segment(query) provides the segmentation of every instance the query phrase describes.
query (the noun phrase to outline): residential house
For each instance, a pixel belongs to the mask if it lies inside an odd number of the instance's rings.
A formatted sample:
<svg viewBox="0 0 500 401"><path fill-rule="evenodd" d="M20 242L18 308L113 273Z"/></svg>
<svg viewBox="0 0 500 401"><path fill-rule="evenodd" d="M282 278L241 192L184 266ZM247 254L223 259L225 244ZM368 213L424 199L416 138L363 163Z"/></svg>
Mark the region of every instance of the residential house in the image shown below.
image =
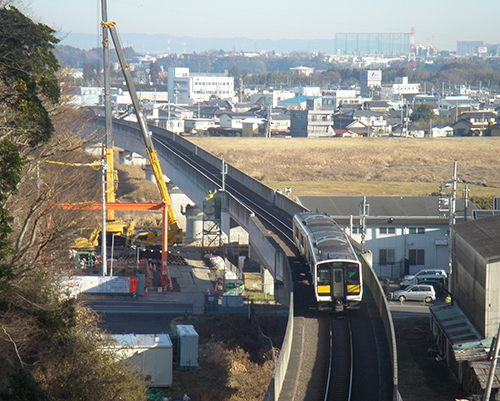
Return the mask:
<svg viewBox="0 0 500 401"><path fill-rule="evenodd" d="M210 128L219 125L215 118L191 118L184 120L184 131L186 132L195 131L199 133L206 131Z"/></svg>
<svg viewBox="0 0 500 401"><path fill-rule="evenodd" d="M262 124L263 118L258 116L253 112L238 113L236 112L223 112L219 117L219 123L220 127L225 128L237 128L241 129L243 126L242 124L244 120L247 122L253 121Z"/></svg>
<svg viewBox="0 0 500 401"><path fill-rule="evenodd" d="M340 107L344 107L351 106L356 109L360 107L363 103L369 100L369 98L363 97L358 96L357 91L353 89L339 89L335 90L322 90L322 103L321 107L325 109L329 108L334 110Z"/></svg>
<svg viewBox="0 0 500 401"><path fill-rule="evenodd" d="M262 92L260 92L250 95L250 103L253 103L253 105L267 106L271 105L274 108L278 107L279 101L293 98L297 95L293 91L275 90L265 90Z"/></svg>
<svg viewBox="0 0 500 401"><path fill-rule="evenodd" d="M380 95L382 100L393 101L401 101L404 99L410 100L416 95L420 93L420 83L408 83L408 77L396 77L394 84L383 84L381 88Z"/></svg>
<svg viewBox="0 0 500 401"><path fill-rule="evenodd" d="M291 121L290 115L285 113L277 112L275 113L273 110L270 121L271 121L271 135L275 136L276 135L290 135L290 131Z"/></svg>
<svg viewBox="0 0 500 401"><path fill-rule="evenodd" d="M433 137L449 137L453 136L453 128L449 126L432 126L430 130L430 136Z"/></svg>
<svg viewBox="0 0 500 401"><path fill-rule="evenodd" d="M356 119L369 128L368 136L378 135L382 135L387 133L387 122L383 113L371 110L355 110L352 114L353 119Z"/></svg>
<svg viewBox="0 0 500 401"><path fill-rule="evenodd" d="M491 337L497 334L500 317L500 305L497 301L500 297L500 214L494 216L458 223L452 227L452 269L451 286L455 301L466 314L483 337Z"/></svg>
<svg viewBox="0 0 500 401"><path fill-rule="evenodd" d="M363 109L367 109L373 111L381 113L385 113L389 111L391 109L391 105L386 101L374 100L368 100L370 101L365 101L363 105Z"/></svg>
<svg viewBox="0 0 500 401"><path fill-rule="evenodd" d="M498 123L491 126L490 129L491 136L500 136L500 123L499 125Z"/></svg>
<svg viewBox="0 0 500 401"><path fill-rule="evenodd" d="M451 118L456 121L457 115L452 115L452 110L460 108L461 113L462 112L471 110L475 110L479 108L479 102L475 101L467 96L444 96L446 97L439 98L437 103L438 105L438 114L443 117Z"/></svg>
<svg viewBox="0 0 500 401"><path fill-rule="evenodd" d="M335 129L348 129L351 131L355 132L359 135L368 137L373 136L377 136L388 135L390 131L385 114L370 110L357 109L355 110L350 110L346 112L335 113L333 117L334 123L333 125Z"/></svg>
<svg viewBox="0 0 500 401"><path fill-rule="evenodd" d="M490 126L496 124L497 113L493 111L470 111L463 113L459 116L457 121L452 125L454 136L483 136Z"/></svg>

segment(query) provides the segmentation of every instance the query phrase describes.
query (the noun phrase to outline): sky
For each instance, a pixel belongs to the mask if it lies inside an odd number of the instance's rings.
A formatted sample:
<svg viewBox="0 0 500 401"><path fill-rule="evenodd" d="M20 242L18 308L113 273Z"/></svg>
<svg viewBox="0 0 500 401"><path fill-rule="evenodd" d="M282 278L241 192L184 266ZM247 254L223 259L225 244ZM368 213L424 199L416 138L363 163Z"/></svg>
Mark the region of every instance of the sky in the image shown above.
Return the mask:
<svg viewBox="0 0 500 401"><path fill-rule="evenodd" d="M108 20L116 21L118 33L166 34L170 35L206 38L234 38L243 37L256 40L301 39L307 40L320 39L334 39L336 33L408 33L414 28L416 44L436 46L440 50L456 50L456 41L483 41L487 44L500 44L500 0L483 0L476 2L469 0L341 0L209 0L107 0ZM64 32L100 34L101 0L25 0L31 17L48 25L58 31Z"/></svg>

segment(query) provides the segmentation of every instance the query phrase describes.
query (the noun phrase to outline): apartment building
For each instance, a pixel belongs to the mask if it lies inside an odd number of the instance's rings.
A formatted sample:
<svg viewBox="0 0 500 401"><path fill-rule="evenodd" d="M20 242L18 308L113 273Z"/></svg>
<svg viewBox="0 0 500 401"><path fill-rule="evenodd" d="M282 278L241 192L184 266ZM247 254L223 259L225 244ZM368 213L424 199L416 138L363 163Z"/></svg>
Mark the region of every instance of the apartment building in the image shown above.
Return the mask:
<svg viewBox="0 0 500 401"><path fill-rule="evenodd" d="M234 78L230 77L225 74L209 74L191 73L189 68L181 67L174 67L168 69L168 92L170 101L179 104L186 104L191 105L198 102L207 101L211 99L233 100L235 95L234 86Z"/></svg>

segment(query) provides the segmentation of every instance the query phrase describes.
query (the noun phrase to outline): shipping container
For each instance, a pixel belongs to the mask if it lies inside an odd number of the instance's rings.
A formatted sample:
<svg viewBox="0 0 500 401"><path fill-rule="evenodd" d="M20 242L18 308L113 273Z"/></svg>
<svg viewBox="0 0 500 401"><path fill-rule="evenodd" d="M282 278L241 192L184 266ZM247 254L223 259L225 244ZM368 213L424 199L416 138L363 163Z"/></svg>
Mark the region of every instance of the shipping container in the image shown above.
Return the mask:
<svg viewBox="0 0 500 401"><path fill-rule="evenodd" d="M178 352L178 356L177 360L179 369L198 369L198 334L192 325L178 325L177 328Z"/></svg>

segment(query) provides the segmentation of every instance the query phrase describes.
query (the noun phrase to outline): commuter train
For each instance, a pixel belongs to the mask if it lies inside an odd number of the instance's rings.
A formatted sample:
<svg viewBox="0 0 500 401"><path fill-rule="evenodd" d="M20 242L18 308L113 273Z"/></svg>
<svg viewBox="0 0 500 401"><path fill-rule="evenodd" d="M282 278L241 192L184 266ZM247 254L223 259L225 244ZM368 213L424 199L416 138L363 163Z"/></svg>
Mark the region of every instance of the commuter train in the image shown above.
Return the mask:
<svg viewBox="0 0 500 401"><path fill-rule="evenodd" d="M340 312L346 309L358 309L363 295L362 266L349 240L346 235L333 218L323 214L311 212L297 213L293 218L293 239L298 250L309 266L312 281L318 310Z"/></svg>

